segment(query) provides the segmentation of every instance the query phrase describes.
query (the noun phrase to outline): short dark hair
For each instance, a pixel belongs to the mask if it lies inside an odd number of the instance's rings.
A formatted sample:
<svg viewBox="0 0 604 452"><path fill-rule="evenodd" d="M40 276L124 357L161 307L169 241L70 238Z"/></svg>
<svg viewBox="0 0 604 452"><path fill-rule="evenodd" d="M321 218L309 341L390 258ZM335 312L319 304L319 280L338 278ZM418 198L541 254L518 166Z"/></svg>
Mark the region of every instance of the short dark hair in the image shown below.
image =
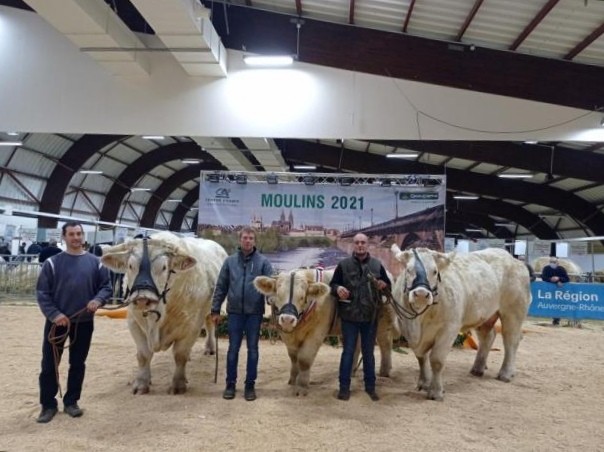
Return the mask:
<svg viewBox="0 0 604 452"><path fill-rule="evenodd" d="M84 232L83 229L83 227L81 223L76 221L69 221L71 222L66 222L62 227L62 235L65 236L67 228L71 227L75 227L79 226L80 227L82 232Z"/></svg>

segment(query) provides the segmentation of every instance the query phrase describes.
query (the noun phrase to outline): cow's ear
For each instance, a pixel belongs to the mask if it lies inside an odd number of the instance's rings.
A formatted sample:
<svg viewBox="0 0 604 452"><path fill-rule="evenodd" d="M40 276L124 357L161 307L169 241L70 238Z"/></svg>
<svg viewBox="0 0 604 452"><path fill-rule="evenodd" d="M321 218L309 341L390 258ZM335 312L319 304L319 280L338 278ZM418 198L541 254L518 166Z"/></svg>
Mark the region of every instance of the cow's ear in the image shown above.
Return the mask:
<svg viewBox="0 0 604 452"><path fill-rule="evenodd" d="M330 293L330 287L324 283L320 282L310 284L307 291L307 295L312 298L317 299L322 297Z"/></svg>
<svg viewBox="0 0 604 452"><path fill-rule="evenodd" d="M128 260L130 255L130 251L124 251L122 252L113 252L108 254L104 254L101 258L101 263L106 267L118 273L124 273L126 272Z"/></svg>
<svg viewBox="0 0 604 452"><path fill-rule="evenodd" d="M399 246L397 244L393 244L391 247L391 252L394 258L400 262L404 264L406 264L406 260L404 252L400 250Z"/></svg>
<svg viewBox="0 0 604 452"><path fill-rule="evenodd" d="M268 296L276 293L276 279L271 277L263 276L259 276L254 279L253 283L255 287L258 291L264 295Z"/></svg>
<svg viewBox="0 0 604 452"><path fill-rule="evenodd" d="M455 252L448 253L432 252L436 263L439 270L440 271L444 270L452 261L455 258L456 254Z"/></svg>
<svg viewBox="0 0 604 452"><path fill-rule="evenodd" d="M187 255L180 254L176 254L172 259L171 266L173 271L179 272L187 270L191 268L197 264L197 260L191 256Z"/></svg>

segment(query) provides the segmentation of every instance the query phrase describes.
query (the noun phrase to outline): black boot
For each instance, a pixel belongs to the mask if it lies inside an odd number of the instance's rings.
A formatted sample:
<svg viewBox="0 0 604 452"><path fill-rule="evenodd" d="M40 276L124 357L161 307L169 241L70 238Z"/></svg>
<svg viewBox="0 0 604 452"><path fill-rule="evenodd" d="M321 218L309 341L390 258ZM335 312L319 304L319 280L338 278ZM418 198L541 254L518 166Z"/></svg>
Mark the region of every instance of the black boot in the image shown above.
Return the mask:
<svg viewBox="0 0 604 452"><path fill-rule="evenodd" d="M246 401L252 401L256 399L255 387L255 383L246 383L244 391L244 397Z"/></svg>
<svg viewBox="0 0 604 452"><path fill-rule="evenodd" d="M227 383L226 387L223 393L223 398L229 400L233 399L235 397L236 389L235 383L231 382Z"/></svg>

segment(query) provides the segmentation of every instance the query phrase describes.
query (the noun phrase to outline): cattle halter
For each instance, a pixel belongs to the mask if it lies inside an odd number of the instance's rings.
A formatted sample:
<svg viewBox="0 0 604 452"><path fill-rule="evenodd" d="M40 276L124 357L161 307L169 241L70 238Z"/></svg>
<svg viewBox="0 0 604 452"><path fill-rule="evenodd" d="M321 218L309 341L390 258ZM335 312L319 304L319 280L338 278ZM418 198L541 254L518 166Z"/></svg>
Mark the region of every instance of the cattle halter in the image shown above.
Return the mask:
<svg viewBox="0 0 604 452"><path fill-rule="evenodd" d="M295 316L298 322L298 325L313 312L316 307L316 302L314 299L312 302L307 308L299 312L293 302L293 297L295 277L295 271L290 272L290 288L288 300L286 304L282 308L278 310L273 305L273 312L275 312L275 317L285 314ZM286 333L288 332L284 331L279 326L278 327L282 332ZM318 277L318 274L315 275ZM276 324L278 325L278 321Z"/></svg>
<svg viewBox="0 0 604 452"><path fill-rule="evenodd" d="M434 299L438 294L438 283L441 282L440 272L437 273L437 282L434 287L430 287L426 272L425 267L418 254L416 250L417 249L413 249L413 253L415 257L415 266L416 275L411 285L411 287L407 287L407 282L405 278L404 294L405 293L411 292L419 287L423 287L431 293Z"/></svg>
<svg viewBox="0 0 604 452"><path fill-rule="evenodd" d="M138 273L131 288L128 289L125 295L125 299L133 292L145 290L152 292L158 297L158 301L163 301L164 305L166 302L166 296L170 289L168 287L170 278L174 271L170 270L162 291L160 295L151 275L151 261L149 257L148 246L148 238L142 239L143 245L143 253ZM157 310L153 309L143 310L143 316L147 317L151 312L157 316L156 323L161 319L161 313ZM136 306L136 301L133 302Z"/></svg>

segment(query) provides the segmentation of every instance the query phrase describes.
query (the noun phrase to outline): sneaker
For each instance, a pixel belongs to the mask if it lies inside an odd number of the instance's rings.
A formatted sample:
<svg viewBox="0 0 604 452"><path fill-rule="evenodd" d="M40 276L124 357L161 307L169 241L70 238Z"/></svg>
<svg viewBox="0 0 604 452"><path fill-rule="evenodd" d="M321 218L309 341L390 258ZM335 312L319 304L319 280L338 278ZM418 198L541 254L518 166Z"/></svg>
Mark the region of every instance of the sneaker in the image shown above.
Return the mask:
<svg viewBox="0 0 604 452"><path fill-rule="evenodd" d="M73 405L66 405L64 408L64 412L69 415L69 416L74 418L82 416L83 412L81 408L76 404L71 404Z"/></svg>
<svg viewBox="0 0 604 452"><path fill-rule="evenodd" d="M59 409L55 408L42 408L41 412L36 420L36 422L41 423L46 423L50 422L57 413Z"/></svg>
<svg viewBox="0 0 604 452"><path fill-rule="evenodd" d="M350 399L350 390L348 389L341 388L338 393L337 395L337 399L341 400L346 401Z"/></svg>
<svg viewBox="0 0 604 452"><path fill-rule="evenodd" d="M557 326L561 325L560 324L560 319L558 318L554 318L552 322L552 325Z"/></svg>
<svg viewBox="0 0 604 452"><path fill-rule="evenodd" d="M226 387L223 393L223 398L229 400L234 399L236 391L235 383L227 383Z"/></svg>
<svg viewBox="0 0 604 452"><path fill-rule="evenodd" d="M366 391L372 401L379 401L379 399L380 399L378 395L375 391L376 390L368 390Z"/></svg>
<svg viewBox="0 0 604 452"><path fill-rule="evenodd" d="M246 401L252 401L256 399L256 397L255 388L253 383L249 384L246 384L244 392L244 397Z"/></svg>

